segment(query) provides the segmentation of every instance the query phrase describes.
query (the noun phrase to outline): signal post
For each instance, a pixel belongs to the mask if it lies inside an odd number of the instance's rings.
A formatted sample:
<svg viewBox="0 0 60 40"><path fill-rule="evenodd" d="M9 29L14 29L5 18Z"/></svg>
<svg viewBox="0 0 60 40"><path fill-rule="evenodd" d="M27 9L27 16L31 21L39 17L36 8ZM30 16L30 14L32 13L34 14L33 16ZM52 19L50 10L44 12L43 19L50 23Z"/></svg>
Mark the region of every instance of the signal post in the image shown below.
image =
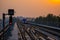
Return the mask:
<svg viewBox="0 0 60 40"><path fill-rule="evenodd" d="M3 13L3 30L5 26L5 16L8 15L9 15L9 26L13 25L12 24L12 17L14 14L14 9L8 9L8 14ZM3 40L4 40L4 35L3 36ZM4 29L3 32L4 33Z"/></svg>

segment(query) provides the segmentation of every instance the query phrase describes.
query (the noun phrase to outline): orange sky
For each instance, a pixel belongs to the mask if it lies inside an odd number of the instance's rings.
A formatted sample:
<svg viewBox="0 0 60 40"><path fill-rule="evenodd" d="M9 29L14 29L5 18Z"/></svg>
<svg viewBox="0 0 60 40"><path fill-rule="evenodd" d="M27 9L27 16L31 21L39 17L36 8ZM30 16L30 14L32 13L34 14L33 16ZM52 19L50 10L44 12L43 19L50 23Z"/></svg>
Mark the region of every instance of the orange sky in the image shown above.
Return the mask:
<svg viewBox="0 0 60 40"><path fill-rule="evenodd" d="M14 8L16 12L15 15L16 16L24 16L27 17L25 16L30 17L36 17L42 15L40 16L44 16L48 14L49 13L53 13L55 15L59 15L60 13L60 1L58 0L0 0L0 17L4 11L6 13L8 12L6 11L10 8Z"/></svg>

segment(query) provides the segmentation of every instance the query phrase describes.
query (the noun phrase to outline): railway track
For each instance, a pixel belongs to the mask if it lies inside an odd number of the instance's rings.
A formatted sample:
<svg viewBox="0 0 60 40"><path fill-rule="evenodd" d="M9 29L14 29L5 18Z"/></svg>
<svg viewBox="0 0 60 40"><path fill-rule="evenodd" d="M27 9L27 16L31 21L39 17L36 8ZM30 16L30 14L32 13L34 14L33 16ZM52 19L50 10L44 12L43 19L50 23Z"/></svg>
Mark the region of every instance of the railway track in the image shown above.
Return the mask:
<svg viewBox="0 0 60 40"><path fill-rule="evenodd" d="M31 38L29 40L60 40L60 39L59 39L60 37L59 36L60 35L59 32L54 31L53 29L51 30L49 28L47 29L48 28L38 27L34 25L31 25L31 24L25 24L23 23L19 20L17 21L18 28L20 30L20 33L19 34L21 35L19 36L19 40L22 40L23 39L23 40L28 40L27 38ZM28 35L28 37L26 37ZM23 35L24 37L22 37ZM24 34L22 35L22 34ZM28 34L26 35L26 34ZM21 32L22 31L22 32ZM21 37L22 37L22 38Z"/></svg>

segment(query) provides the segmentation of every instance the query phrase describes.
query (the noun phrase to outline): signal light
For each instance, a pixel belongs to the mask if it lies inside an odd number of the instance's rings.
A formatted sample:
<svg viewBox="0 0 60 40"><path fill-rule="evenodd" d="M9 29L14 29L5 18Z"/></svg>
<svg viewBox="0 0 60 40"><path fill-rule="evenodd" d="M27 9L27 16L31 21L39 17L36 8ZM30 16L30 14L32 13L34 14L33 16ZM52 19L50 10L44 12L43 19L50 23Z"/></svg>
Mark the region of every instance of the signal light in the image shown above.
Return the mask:
<svg viewBox="0 0 60 40"><path fill-rule="evenodd" d="M12 25L12 16L10 16L9 19L9 25Z"/></svg>
<svg viewBox="0 0 60 40"><path fill-rule="evenodd" d="M9 22L10 26L12 23L13 22Z"/></svg>

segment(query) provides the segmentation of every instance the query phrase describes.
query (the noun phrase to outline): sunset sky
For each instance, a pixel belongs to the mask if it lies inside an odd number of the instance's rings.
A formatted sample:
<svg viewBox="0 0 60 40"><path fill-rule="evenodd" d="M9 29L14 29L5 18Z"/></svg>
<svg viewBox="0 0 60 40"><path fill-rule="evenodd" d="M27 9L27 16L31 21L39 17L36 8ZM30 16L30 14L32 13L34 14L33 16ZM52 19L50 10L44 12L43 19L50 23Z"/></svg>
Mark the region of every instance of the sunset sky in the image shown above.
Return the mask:
<svg viewBox="0 0 60 40"><path fill-rule="evenodd" d="M2 17L2 13L5 12L3 13L7 13L7 10L11 8L15 9L16 13L15 12L15 16L19 16L32 17L45 16L49 13L53 13L55 15L59 15L60 13L60 0L0 0L0 17Z"/></svg>

